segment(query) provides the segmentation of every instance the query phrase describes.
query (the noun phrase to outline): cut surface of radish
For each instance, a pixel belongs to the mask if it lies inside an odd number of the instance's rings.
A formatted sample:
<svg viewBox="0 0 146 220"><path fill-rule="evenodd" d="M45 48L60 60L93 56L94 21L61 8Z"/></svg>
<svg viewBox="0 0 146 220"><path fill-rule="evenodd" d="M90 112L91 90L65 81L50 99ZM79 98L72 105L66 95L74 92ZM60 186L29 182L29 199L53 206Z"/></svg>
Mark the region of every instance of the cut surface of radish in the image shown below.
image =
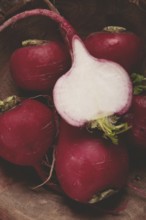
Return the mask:
<svg viewBox="0 0 146 220"><path fill-rule="evenodd" d="M55 85L53 93L54 97L54 103L57 110L60 115L70 124L74 126L81 126L93 120L96 120L100 118L110 116L114 114L122 114L127 111L131 104L132 94L132 87L130 79L127 72L118 64L113 62L101 59L97 59L90 55L82 42L78 37L79 36L74 36L72 41L73 57L73 63L71 68L66 74L59 78Z"/></svg>
<svg viewBox="0 0 146 220"><path fill-rule="evenodd" d="M97 127L104 131L102 123L97 123L98 119L107 118L106 123L107 136L115 136L115 129L118 134L120 129L120 133L125 130L124 126L125 126L127 131L127 125L120 126L115 128L112 124L109 124L109 117L115 114L122 114L126 112L129 108L131 104L132 96L132 85L129 77L127 72L123 68L117 64L106 60L100 60L95 58L91 56L87 50L84 44L78 36L76 31L65 18L54 12L49 10L43 9L33 9L35 10L26 11L16 15L5 21L0 27L0 32L16 23L17 21L33 16L44 16L49 18L58 23L65 41L68 45L71 54L72 60L72 67L63 77L59 78L57 82L53 91L53 95L55 106L58 112L66 121L72 125L77 126L81 126L88 122L90 123L94 122L94 125L90 127L95 127L95 124L98 124Z"/></svg>

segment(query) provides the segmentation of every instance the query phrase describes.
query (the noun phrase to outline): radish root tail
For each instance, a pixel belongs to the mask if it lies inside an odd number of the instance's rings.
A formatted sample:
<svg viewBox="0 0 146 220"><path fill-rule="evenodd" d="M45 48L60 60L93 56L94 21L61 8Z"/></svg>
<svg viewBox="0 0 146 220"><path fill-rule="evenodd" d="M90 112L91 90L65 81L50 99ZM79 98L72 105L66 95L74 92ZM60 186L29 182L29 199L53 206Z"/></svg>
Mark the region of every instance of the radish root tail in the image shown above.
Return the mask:
<svg viewBox="0 0 146 220"><path fill-rule="evenodd" d="M54 170L55 160L55 150L53 153L53 158L52 163L50 167L49 175L45 181L38 185L34 187L32 187L33 190L37 189L41 187L50 181L51 178ZM49 165L46 166L49 167Z"/></svg>

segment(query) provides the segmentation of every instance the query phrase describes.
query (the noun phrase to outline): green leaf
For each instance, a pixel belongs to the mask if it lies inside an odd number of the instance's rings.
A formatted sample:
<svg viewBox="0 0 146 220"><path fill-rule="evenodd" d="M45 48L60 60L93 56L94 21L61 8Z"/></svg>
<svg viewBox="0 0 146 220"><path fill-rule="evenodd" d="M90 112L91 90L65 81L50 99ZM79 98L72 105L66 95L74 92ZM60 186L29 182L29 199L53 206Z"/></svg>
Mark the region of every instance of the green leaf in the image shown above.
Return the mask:
<svg viewBox="0 0 146 220"><path fill-rule="evenodd" d="M146 80L146 79L143 75L135 73L134 72L131 76L131 79L133 83L133 93L134 95L138 95L145 91L146 91L146 84L144 84Z"/></svg>
<svg viewBox="0 0 146 220"><path fill-rule="evenodd" d="M95 120L91 121L88 125L88 128L92 130L93 129L97 129L103 132L103 137L107 139L109 138L114 144L118 144L118 135L124 132L125 132L131 128L128 124L129 123L118 123L119 119L119 117L115 116L107 116L109 117L105 117Z"/></svg>

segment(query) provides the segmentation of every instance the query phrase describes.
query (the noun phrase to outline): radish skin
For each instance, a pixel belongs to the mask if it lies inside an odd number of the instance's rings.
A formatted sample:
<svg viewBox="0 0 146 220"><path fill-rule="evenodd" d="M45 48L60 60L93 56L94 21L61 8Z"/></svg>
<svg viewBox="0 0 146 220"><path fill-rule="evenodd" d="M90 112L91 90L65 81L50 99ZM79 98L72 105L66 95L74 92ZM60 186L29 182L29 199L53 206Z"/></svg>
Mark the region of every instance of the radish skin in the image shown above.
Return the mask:
<svg viewBox="0 0 146 220"><path fill-rule="evenodd" d="M16 15L15 15L7 20L1 25L0 26L0 32L4 30L10 26L13 28L15 27L11 26L20 20L22 20L28 17L37 16L44 16L49 18L53 20L59 24L60 28L65 39L68 43L71 49L72 47L72 39L76 32L72 26L71 26L67 20L60 15L52 11L45 9L35 9L33 10L25 11Z"/></svg>
<svg viewBox="0 0 146 220"><path fill-rule="evenodd" d="M88 50L94 57L99 58L110 60L120 64L122 66L127 70L129 74L133 71L138 68L138 67L142 61L142 58L144 54L143 47L144 49L144 44L139 36L134 33L127 30L123 27L117 26L106 26L102 31L96 32L90 34L85 38L84 42Z"/></svg>
<svg viewBox="0 0 146 220"><path fill-rule="evenodd" d="M133 98L132 107L130 112L129 113L129 117L126 119L127 121L131 126L132 127L128 133L126 137L126 138L131 146L135 146L139 149L143 150L146 149L146 96L144 95L135 95Z"/></svg>
<svg viewBox="0 0 146 220"><path fill-rule="evenodd" d="M102 139L97 138L83 128L79 128L71 126L62 120L61 119L59 139L56 148L55 165L55 169L58 180L63 190L67 196L79 202L84 203L95 203L110 196L121 189L126 185L129 169L129 162L127 150L122 146L116 146Z"/></svg>
<svg viewBox="0 0 146 220"><path fill-rule="evenodd" d="M26 46L27 47L22 47L18 49L13 52L10 58L10 72L14 81L16 85L25 90L31 91L44 92L51 92L57 79L62 75L69 69L70 65L70 57L69 53L67 49L63 43L58 41L53 41L43 42L42 40L39 45L37 40L29 40L24 42L23 41L23 45L25 42ZM31 43L35 43L32 46Z"/></svg>
<svg viewBox="0 0 146 220"><path fill-rule="evenodd" d="M73 126L82 126L86 124L94 123L95 125L95 120L102 131L102 125L98 124L98 120L104 117L107 118L114 115L115 114L120 115L126 112L129 108L131 104L132 96L132 84L127 72L119 65L115 63L106 60L102 60L96 59L90 55L81 39L79 37L76 32L70 24L61 16L55 12L43 9L36 9L24 12L16 15L8 20L2 25L0 27L0 31L4 30L4 29L20 20L31 16L35 16L39 15L48 17L58 23L60 27L65 40L68 44L70 50L72 61L72 67L68 72L58 79L55 85L53 90L53 94L54 102L56 109L63 119ZM108 138L112 132L112 136L117 133L119 128L115 128L115 125L109 123L110 119L107 119L109 126L105 129L109 131ZM123 131L127 130L127 124L122 124ZM117 142L117 137L115 137L115 142Z"/></svg>
<svg viewBox="0 0 146 220"><path fill-rule="evenodd" d="M74 126L82 126L87 123L91 121L96 120L100 118L110 116L114 114L122 114L126 112L129 108L131 104L132 96L132 86L131 81L126 71L119 65L115 63L105 60L101 60L93 58L88 52L83 44L80 39L75 35L72 42L73 48L73 63L71 68L66 74L59 78L55 85L53 95L54 93L54 100L55 106L60 115L70 124Z"/></svg>
<svg viewBox="0 0 146 220"><path fill-rule="evenodd" d="M53 142L55 137L55 124L54 120L53 111L51 110L45 105L38 101L29 99L23 101L17 106L3 113L0 117L0 156L12 163L19 165L35 166L40 163L43 157Z"/></svg>
<svg viewBox="0 0 146 220"><path fill-rule="evenodd" d="M43 170L42 164L43 158L49 149L52 145L54 141L56 133L54 114L52 110L45 105L38 101L32 99L28 99L21 102L18 106L14 107L8 111L6 111L0 115L0 157L14 164L21 166L29 166L33 167L37 174L43 182L47 179L47 173ZM58 190L55 184L50 182L47 183L48 187L56 191Z"/></svg>

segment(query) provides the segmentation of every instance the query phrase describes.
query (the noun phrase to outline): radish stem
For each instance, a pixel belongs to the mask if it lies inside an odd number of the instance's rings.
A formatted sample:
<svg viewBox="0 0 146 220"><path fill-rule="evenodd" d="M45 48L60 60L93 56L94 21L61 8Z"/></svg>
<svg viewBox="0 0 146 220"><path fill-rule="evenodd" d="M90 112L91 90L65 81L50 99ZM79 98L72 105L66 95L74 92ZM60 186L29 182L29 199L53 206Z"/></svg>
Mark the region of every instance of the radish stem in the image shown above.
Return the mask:
<svg viewBox="0 0 146 220"><path fill-rule="evenodd" d="M104 31L110 32L113 33L118 33L126 31L126 28L125 27L117 26L106 26L108 27L104 27L103 30Z"/></svg>
<svg viewBox="0 0 146 220"><path fill-rule="evenodd" d="M93 196L89 202L91 204L93 204L103 200L104 199L109 197L114 194L118 192L118 190L110 189L104 191L100 193L98 193L98 194Z"/></svg>
<svg viewBox="0 0 146 220"><path fill-rule="evenodd" d="M48 6L50 10L55 12L59 14L60 14L56 7L53 5L54 4L55 4L55 0L54 3L52 5L52 3L48 0L44 0L44 1Z"/></svg>
<svg viewBox="0 0 146 220"><path fill-rule="evenodd" d="M0 100L0 112L3 112L8 110L17 105L21 100L18 96L12 95L14 96L10 96L4 99L5 100Z"/></svg>
<svg viewBox="0 0 146 220"><path fill-rule="evenodd" d="M29 40L22 41L22 46L32 46L41 45L48 42L47 40L31 39L27 39Z"/></svg>
<svg viewBox="0 0 146 220"><path fill-rule="evenodd" d="M109 138L114 144L118 144L118 135L124 132L125 132L130 129L130 125L129 127L128 123L117 124L117 123L119 119L117 116L108 116L110 117L105 117L95 120L93 120L93 121L89 123L88 127L92 129L96 129L96 128L104 132L104 138Z"/></svg>
<svg viewBox="0 0 146 220"><path fill-rule="evenodd" d="M66 19L63 18L63 17L56 13L52 11L50 11L46 9L32 9L34 10L25 11L14 16L4 22L0 27L0 32L7 28L7 27L11 26L17 22L17 21L22 20L28 17L37 16L44 16L48 17L56 22L60 25L61 30L65 30L64 31L66 35L65 38L67 42L68 42L70 47L72 48L72 39L75 34L76 36L76 32L72 26L68 23Z"/></svg>

